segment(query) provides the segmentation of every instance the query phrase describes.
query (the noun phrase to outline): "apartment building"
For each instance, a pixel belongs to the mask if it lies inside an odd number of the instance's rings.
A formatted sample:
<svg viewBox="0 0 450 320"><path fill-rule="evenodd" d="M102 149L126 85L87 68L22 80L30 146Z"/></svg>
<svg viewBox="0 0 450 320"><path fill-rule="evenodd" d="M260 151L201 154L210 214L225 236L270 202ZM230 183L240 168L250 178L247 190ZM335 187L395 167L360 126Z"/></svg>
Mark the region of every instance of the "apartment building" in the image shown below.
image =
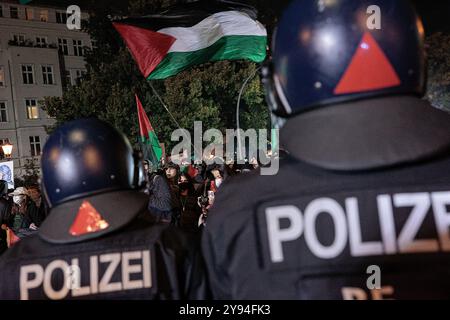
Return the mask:
<svg viewBox="0 0 450 320"><path fill-rule="evenodd" d="M21 5L19 1L0 1L0 144L8 142L13 145L12 159L14 160L15 176L21 176L27 159L36 158L38 160L47 137L45 127L53 124L54 120L45 113L41 106L41 102L45 96L61 96L66 87L75 84L81 77L85 71L85 65L84 52L93 45L88 34L77 30L69 30L66 24L67 17L66 8L34 6L32 2L27 5ZM83 19L87 18L87 14L82 14Z"/></svg>

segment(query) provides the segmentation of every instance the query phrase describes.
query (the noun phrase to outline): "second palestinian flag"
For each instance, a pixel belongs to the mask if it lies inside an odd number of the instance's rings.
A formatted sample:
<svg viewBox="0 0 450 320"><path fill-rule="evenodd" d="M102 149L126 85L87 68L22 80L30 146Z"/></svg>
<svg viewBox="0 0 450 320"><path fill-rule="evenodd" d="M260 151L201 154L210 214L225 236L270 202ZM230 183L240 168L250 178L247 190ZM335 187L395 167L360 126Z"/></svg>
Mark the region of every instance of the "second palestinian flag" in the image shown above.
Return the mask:
<svg viewBox="0 0 450 320"><path fill-rule="evenodd" d="M137 63L142 74L148 79L163 79L175 75L189 67L211 61L247 59L256 62L261 62L266 58L267 32L263 25L255 20L256 14L250 7L238 4L231 5L218 2L207 2L201 1L170 10L161 15L156 15L137 18L129 18L113 22L114 27L121 35Z"/></svg>
<svg viewBox="0 0 450 320"><path fill-rule="evenodd" d="M141 142L145 159L149 159L153 164L156 168L158 166L162 156L162 149L157 136L154 130L138 96L135 95L137 107Z"/></svg>

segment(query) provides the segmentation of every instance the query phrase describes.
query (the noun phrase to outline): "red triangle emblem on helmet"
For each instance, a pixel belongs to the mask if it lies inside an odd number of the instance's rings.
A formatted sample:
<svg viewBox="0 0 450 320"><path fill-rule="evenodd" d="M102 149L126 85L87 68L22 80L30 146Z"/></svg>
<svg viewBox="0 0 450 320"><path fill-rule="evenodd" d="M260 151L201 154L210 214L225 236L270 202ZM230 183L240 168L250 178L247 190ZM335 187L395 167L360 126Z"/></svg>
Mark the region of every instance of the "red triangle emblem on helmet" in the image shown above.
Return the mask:
<svg viewBox="0 0 450 320"><path fill-rule="evenodd" d="M386 56L376 41L369 32L366 32L358 46L358 48L344 74L340 80L334 91L335 95L342 94L355 93L369 91L398 86L401 82L395 70Z"/></svg>
<svg viewBox="0 0 450 320"><path fill-rule="evenodd" d="M80 207L76 217L69 231L72 236L80 236L88 233L92 233L100 231L106 229L109 225L108 223L93 206L89 201L83 201Z"/></svg>

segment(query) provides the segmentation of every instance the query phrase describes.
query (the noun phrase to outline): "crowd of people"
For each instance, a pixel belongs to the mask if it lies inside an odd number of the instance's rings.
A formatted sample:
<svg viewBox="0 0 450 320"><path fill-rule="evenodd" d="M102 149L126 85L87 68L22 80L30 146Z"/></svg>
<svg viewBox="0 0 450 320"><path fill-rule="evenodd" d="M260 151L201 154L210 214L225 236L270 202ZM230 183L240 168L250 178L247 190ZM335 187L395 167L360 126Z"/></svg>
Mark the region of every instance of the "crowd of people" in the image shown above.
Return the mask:
<svg viewBox="0 0 450 320"><path fill-rule="evenodd" d="M204 162L197 164L184 163L180 166L173 162L161 162L158 166L154 166L150 160L144 160L144 167L147 183L143 191L149 196L148 211L157 222L168 223L189 232L198 232L206 223L208 212L214 202L215 195L224 181L230 176L251 171L259 167L257 161L251 161L244 165L236 165L232 162L208 165ZM33 185L26 187L18 187L12 190L8 190L8 182L0 179L0 254L19 240L32 234L36 233L49 212L48 206L40 191L39 185Z"/></svg>
<svg viewBox="0 0 450 320"><path fill-rule="evenodd" d="M36 233L39 227L47 216L48 210L46 203L43 199L38 185L34 185L27 187L18 187L13 190L8 190L8 182L0 179L0 254L20 239L30 235Z"/></svg>
<svg viewBox="0 0 450 320"><path fill-rule="evenodd" d="M144 160L144 168L148 178L145 191L149 196L149 200L148 209L152 216L158 221L170 223L187 231L198 231L205 225L208 212L214 202L215 195L224 181L230 176L251 171L258 168L259 164L255 161L251 161L244 165L237 165L233 162L214 161L214 164L208 165L204 162L196 164L185 163L180 165L170 161L156 169L149 160Z"/></svg>

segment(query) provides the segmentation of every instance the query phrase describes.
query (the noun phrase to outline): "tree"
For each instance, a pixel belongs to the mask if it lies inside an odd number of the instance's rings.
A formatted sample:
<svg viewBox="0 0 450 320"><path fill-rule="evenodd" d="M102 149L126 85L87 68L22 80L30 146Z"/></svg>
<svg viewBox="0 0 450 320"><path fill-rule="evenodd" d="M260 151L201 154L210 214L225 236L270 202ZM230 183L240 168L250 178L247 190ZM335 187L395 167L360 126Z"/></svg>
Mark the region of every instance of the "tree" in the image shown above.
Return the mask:
<svg viewBox="0 0 450 320"><path fill-rule="evenodd" d="M20 178L18 177L14 178L14 185L16 188L21 186L26 187L34 186L39 184L40 175L39 164L37 158L32 158L30 159L26 159L26 161L24 165L25 172Z"/></svg>
<svg viewBox="0 0 450 320"><path fill-rule="evenodd" d="M445 34L438 31L427 38L427 51L429 71L428 74L428 89L426 97L436 107L450 111L450 34Z"/></svg>
<svg viewBox="0 0 450 320"><path fill-rule="evenodd" d="M130 54L113 28L108 15L115 14L121 10L124 14L136 12L155 12L174 2L167 0L150 1L142 0L130 1L125 13L123 8L113 8L97 4L90 13L91 19L84 28L97 43L97 49L87 52L87 73L78 85L68 88L64 93L62 98L50 97L45 98L43 107L49 115L56 118L56 125L82 117L95 117L105 120L127 135L131 142L137 147L138 137L138 124L134 93L138 93L159 138L169 148L175 143L170 140L172 131L178 128L176 122L192 132L194 121L202 121L204 129L215 128L222 130L236 127L235 108L240 89L246 79L255 73L257 66L253 63L244 61L208 63L185 71L174 77L161 81L152 81L152 85L175 119L172 118L154 93L149 83L140 73ZM258 73L248 84L241 101L241 128L251 128L269 128L269 112L265 102L263 90Z"/></svg>

